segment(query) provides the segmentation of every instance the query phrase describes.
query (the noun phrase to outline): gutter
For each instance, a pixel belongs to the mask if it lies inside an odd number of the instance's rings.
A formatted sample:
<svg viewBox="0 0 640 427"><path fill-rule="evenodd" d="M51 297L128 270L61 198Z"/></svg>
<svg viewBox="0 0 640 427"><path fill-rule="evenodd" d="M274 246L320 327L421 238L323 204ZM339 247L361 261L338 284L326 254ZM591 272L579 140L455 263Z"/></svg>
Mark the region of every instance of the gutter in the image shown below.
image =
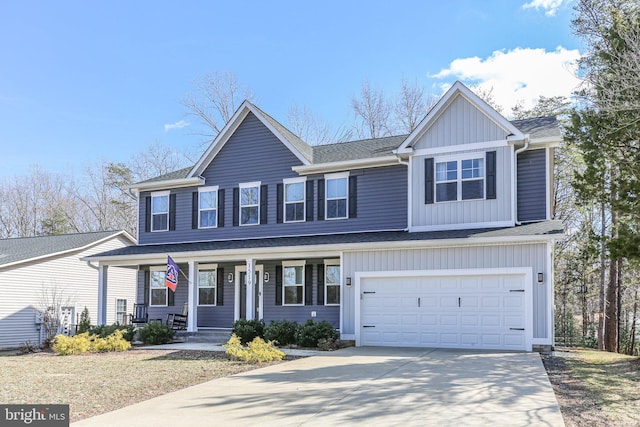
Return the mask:
<svg viewBox="0 0 640 427"><path fill-rule="evenodd" d="M397 157L393 155L391 156L386 156L362 159L324 163L307 165L293 166L292 170L296 172L300 175L308 175L316 173L321 173L341 171L348 169L370 168L374 167L389 166L397 164Z"/></svg>
<svg viewBox="0 0 640 427"><path fill-rule="evenodd" d="M201 175L196 177L188 178L182 178L169 180L157 181L145 183L134 184L128 187L129 191L134 190L139 193L143 191L162 190L169 188L180 188L185 187L200 186L205 184L205 180Z"/></svg>
<svg viewBox="0 0 640 427"><path fill-rule="evenodd" d="M526 134L524 137L524 146L514 151L514 155L515 159L514 164L514 192L515 196L513 201L514 205L514 220L516 225L520 225L523 223L517 220L518 216L517 202L518 198L517 188L518 178L518 154L523 152L529 148L530 139L530 135Z"/></svg>

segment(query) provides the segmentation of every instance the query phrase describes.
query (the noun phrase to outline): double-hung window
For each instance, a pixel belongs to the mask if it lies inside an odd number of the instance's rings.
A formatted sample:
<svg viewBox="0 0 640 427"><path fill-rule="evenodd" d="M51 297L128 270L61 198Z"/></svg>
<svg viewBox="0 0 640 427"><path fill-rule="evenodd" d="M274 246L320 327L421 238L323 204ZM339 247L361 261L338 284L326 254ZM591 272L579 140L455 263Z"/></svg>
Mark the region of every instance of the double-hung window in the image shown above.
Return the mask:
<svg viewBox="0 0 640 427"><path fill-rule="evenodd" d="M127 320L127 300L125 299L116 299L116 322L120 323L121 325L125 325Z"/></svg>
<svg viewBox="0 0 640 427"><path fill-rule="evenodd" d="M168 291L166 285L166 267L162 266L163 267L150 267L150 306L167 306L168 300Z"/></svg>
<svg viewBox="0 0 640 427"><path fill-rule="evenodd" d="M285 222L297 222L305 220L305 210L306 178L292 178L283 180L284 186L284 200Z"/></svg>
<svg viewBox="0 0 640 427"><path fill-rule="evenodd" d="M198 188L198 202L199 228L212 228L217 227L217 217L218 195L218 186L212 187Z"/></svg>
<svg viewBox="0 0 640 427"><path fill-rule="evenodd" d="M216 305L216 297L217 275L216 273L217 265L213 264L204 264L198 266L198 306L212 306Z"/></svg>
<svg viewBox="0 0 640 427"><path fill-rule="evenodd" d="M304 305L304 289L305 265L304 261L288 261L287 263L283 263L283 289L284 297L283 299L284 305Z"/></svg>
<svg viewBox="0 0 640 427"><path fill-rule="evenodd" d="M341 276L339 260L333 260L329 261L325 261L325 305L340 305L340 278Z"/></svg>
<svg viewBox="0 0 640 427"><path fill-rule="evenodd" d="M240 189L240 225L255 225L259 224L260 214L260 182L253 182L251 183L243 183L239 185Z"/></svg>
<svg viewBox="0 0 640 427"><path fill-rule="evenodd" d="M151 232L164 231L168 231L169 227L169 191L164 191L162 192L155 192L151 194Z"/></svg>
<svg viewBox="0 0 640 427"><path fill-rule="evenodd" d="M484 158L480 157L467 157L462 158L448 159L444 159L435 163L435 201L440 202L464 200L481 199L485 198L484 191L485 172L484 163Z"/></svg>
<svg viewBox="0 0 640 427"><path fill-rule="evenodd" d="M326 189L326 219L343 219L348 217L348 181L349 177L348 173L325 175Z"/></svg>

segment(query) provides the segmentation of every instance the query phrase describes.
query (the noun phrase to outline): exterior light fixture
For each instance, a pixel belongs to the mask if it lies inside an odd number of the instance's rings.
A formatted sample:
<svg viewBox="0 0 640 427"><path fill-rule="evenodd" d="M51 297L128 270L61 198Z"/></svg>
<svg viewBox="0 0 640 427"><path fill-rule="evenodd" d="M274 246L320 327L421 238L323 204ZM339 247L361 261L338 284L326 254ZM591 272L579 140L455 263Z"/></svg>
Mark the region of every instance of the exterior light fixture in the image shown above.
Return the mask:
<svg viewBox="0 0 640 427"><path fill-rule="evenodd" d="M263 276L263 279L265 283L268 283L270 279L270 275L269 272L265 272Z"/></svg>
<svg viewBox="0 0 640 427"><path fill-rule="evenodd" d="M543 283L544 279L543 278L543 273L539 272L541 273L538 273L537 277L538 283Z"/></svg>
<svg viewBox="0 0 640 427"><path fill-rule="evenodd" d="M234 277L233 273L228 273L228 281L229 283L233 283Z"/></svg>
<svg viewBox="0 0 640 427"><path fill-rule="evenodd" d="M351 287L352 283L351 277L347 277L346 280L346 286Z"/></svg>

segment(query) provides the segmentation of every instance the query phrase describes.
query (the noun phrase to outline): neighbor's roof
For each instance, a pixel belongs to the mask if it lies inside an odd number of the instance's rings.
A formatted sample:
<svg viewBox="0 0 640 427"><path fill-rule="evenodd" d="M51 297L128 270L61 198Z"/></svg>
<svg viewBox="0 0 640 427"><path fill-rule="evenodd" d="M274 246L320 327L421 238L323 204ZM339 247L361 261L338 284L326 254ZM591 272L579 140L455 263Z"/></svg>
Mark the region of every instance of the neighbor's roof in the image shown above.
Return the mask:
<svg viewBox="0 0 640 427"><path fill-rule="evenodd" d="M58 254L80 249L90 246L104 240L121 235L135 244L135 240L127 233L123 231L105 231L99 232L57 235L35 237L0 239L0 268L10 265L48 257Z"/></svg>

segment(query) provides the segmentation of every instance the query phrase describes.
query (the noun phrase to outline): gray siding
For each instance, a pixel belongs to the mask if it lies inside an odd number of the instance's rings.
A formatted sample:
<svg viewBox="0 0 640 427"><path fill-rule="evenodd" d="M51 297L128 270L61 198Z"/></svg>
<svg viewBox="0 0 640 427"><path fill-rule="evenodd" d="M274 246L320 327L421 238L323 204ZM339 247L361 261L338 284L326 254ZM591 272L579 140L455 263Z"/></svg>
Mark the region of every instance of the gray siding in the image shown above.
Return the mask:
<svg viewBox="0 0 640 427"><path fill-rule="evenodd" d="M517 168L517 204L518 220L523 222L545 220L547 216L546 210L547 206L546 169L546 149L538 149L524 152L518 155Z"/></svg>
<svg viewBox="0 0 640 427"><path fill-rule="evenodd" d="M501 147L493 149L460 152L455 154L496 151L496 199L490 200L471 200L452 202L425 204L425 190L424 186L425 176L425 158L435 156L417 156L412 159L411 173L412 185L412 227L421 227L503 221L512 221L511 192L511 178L512 174L511 159L511 147Z"/></svg>
<svg viewBox="0 0 640 427"><path fill-rule="evenodd" d="M522 245L507 245L435 248L377 251L345 252L343 256L343 276L354 278L356 272L379 271L493 268L532 267L533 279L533 338L547 338L548 323L547 310L552 302L547 297L551 267L547 265L547 244L524 244ZM343 287L343 333L353 334L355 322L355 287ZM544 273L545 283L537 284L536 277L538 272Z"/></svg>
<svg viewBox="0 0 640 427"><path fill-rule="evenodd" d="M508 134L492 120L472 104L462 95L458 95L423 134L414 146L417 149L424 149L478 142L504 140Z"/></svg>
<svg viewBox="0 0 640 427"><path fill-rule="evenodd" d="M343 220L317 221L317 203L314 203L314 221L297 223L276 224L276 186L285 178L298 177L290 168L301 163L255 116L249 114L230 139L203 173L207 187L216 185L225 190L225 227L212 229L192 230L192 194L197 188L171 190L176 194L176 231L145 233L145 220L146 212L145 199L150 193L140 193L139 244L182 242L278 236L303 235L406 228L407 216L406 194L407 190L406 166L402 165L351 171L351 175L357 175L357 217ZM233 210L233 188L244 182L260 181L262 185L268 185L268 223L252 226L232 226ZM317 181L322 175L308 177L314 181L314 197L317 202Z"/></svg>

